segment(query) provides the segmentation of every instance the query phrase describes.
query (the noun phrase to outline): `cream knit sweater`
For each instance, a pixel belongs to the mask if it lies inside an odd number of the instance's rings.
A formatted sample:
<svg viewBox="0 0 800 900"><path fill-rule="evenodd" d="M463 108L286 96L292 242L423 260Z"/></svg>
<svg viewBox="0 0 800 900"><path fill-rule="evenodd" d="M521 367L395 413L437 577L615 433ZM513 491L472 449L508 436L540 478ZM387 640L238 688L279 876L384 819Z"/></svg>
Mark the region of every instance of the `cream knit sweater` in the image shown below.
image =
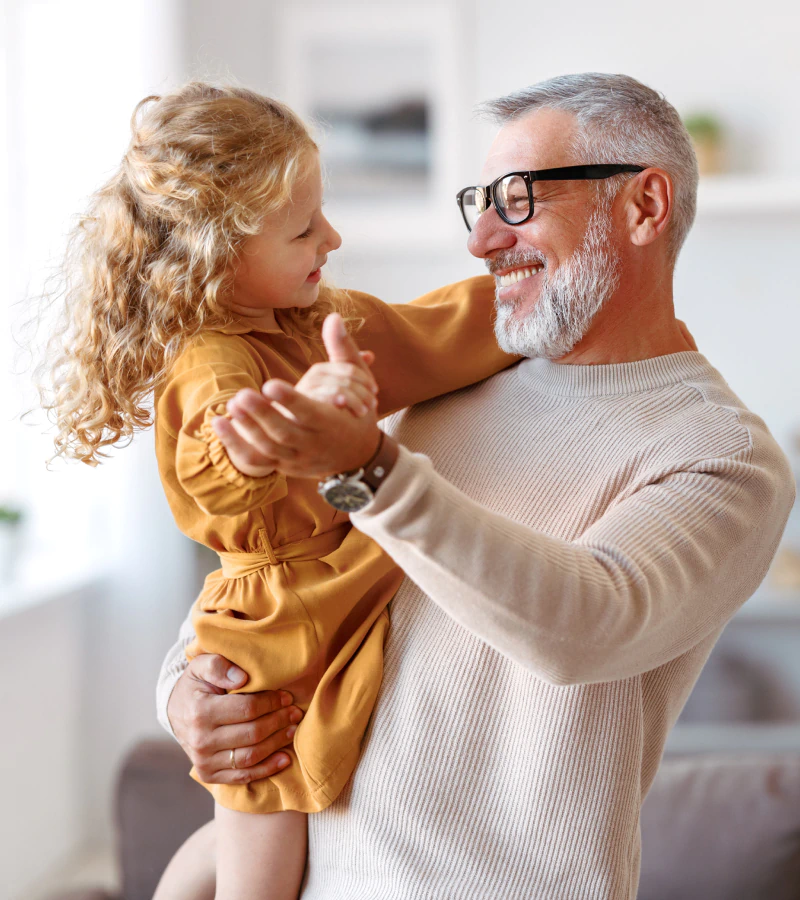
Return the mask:
<svg viewBox="0 0 800 900"><path fill-rule="evenodd" d="M701 354L688 352L622 365L580 367L530 359L471 388L420 405L397 415L390 428L406 448L397 465L369 508L351 519L388 551L408 575L393 603L383 686L355 775L333 807L310 818L310 855L304 900L382 900L428 898L572 900L634 900L640 859L639 812L662 755L665 739L726 621L759 584L775 551L795 495L787 461L761 420L747 410ZM192 634L187 623L161 671L158 712L165 727L168 695L185 664L181 650Z"/></svg>

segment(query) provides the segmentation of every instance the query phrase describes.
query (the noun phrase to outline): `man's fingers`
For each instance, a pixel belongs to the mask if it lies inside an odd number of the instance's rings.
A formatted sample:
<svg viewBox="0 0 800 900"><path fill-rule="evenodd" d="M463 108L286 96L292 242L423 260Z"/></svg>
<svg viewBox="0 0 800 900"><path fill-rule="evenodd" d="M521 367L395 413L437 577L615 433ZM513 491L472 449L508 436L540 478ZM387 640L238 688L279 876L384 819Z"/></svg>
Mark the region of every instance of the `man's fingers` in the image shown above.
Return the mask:
<svg viewBox="0 0 800 900"><path fill-rule="evenodd" d="M238 766L238 751L237 754L237 769L228 768L215 771L207 770L203 767L194 766L202 782L218 784L247 784L268 778L285 769L292 762L289 754L285 752L278 752L274 753L258 765L248 768L242 768ZM283 746L288 745L288 740Z"/></svg>
<svg viewBox="0 0 800 900"><path fill-rule="evenodd" d="M248 674L221 655L204 653L193 658L187 668L189 673L194 679L206 684L210 687L209 693L218 693L242 687L247 683ZM197 688L203 690L202 685Z"/></svg>
<svg viewBox="0 0 800 900"><path fill-rule="evenodd" d="M228 753L232 747L237 749L237 764L243 768L256 764L283 745L278 742L267 748L256 757L251 754L244 757L246 761L239 763L238 754L245 754L246 750L263 746L270 739L283 739L287 730L298 725L303 717L302 710L295 706L291 705L263 715L251 721L217 727L213 733L213 740L203 746L204 755L208 760L206 767L212 766L219 762L219 753ZM228 760L216 767L221 768L228 765Z"/></svg>
<svg viewBox="0 0 800 900"><path fill-rule="evenodd" d="M284 691L260 691L262 692L229 694L223 697L208 697L202 712L204 720L218 731L221 726L247 724L264 716L291 707L292 703L292 695ZM225 746L215 739L216 749Z"/></svg>
<svg viewBox="0 0 800 900"><path fill-rule="evenodd" d="M263 395L237 397L236 404L229 403L234 426L246 442L266 458L282 461L293 458L294 454L293 448L300 446L308 430L291 417L283 414Z"/></svg>
<svg viewBox="0 0 800 900"><path fill-rule="evenodd" d="M234 412L233 417L233 426L256 451L264 457L274 460L278 463L295 458L295 452L292 447L293 437L296 442L296 430L291 429L294 424L277 414L272 414L286 422L286 427L281 427L281 422L276 422L276 426L271 427L267 422L265 416L261 415L259 422L243 412Z"/></svg>
<svg viewBox="0 0 800 900"><path fill-rule="evenodd" d="M277 462L274 458L266 456L250 443L235 426L233 420L219 416L212 419L212 426L223 445L232 463L240 472L255 477L261 477L269 474L275 470Z"/></svg>
<svg viewBox="0 0 800 900"><path fill-rule="evenodd" d="M267 398L277 404L290 415L297 424L309 431L318 431L321 423L326 421L331 415L341 415L328 404L316 401L306 397L297 391L289 384L278 379L271 379L263 385L262 392Z"/></svg>
<svg viewBox="0 0 800 900"><path fill-rule="evenodd" d="M246 723L216 728L213 733L213 747L209 745L194 749L193 761L201 780L211 783L244 783L266 777L284 768L290 761L288 755L277 752L293 741L296 730L303 717L302 711L293 705Z"/></svg>
<svg viewBox="0 0 800 900"><path fill-rule="evenodd" d="M341 316L337 313L332 313L326 317L322 327L322 337L330 362L348 362L366 369L367 365L361 356L357 344L347 332Z"/></svg>

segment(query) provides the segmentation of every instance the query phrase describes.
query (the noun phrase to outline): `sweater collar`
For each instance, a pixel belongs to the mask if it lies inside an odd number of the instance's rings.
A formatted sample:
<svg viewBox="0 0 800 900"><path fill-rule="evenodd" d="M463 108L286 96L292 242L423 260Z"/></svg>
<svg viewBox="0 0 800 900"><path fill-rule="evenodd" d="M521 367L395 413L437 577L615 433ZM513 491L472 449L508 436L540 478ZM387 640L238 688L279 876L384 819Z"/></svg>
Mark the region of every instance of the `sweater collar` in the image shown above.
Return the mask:
<svg viewBox="0 0 800 900"><path fill-rule="evenodd" d="M543 393L571 396L591 396L629 394L657 389L695 379L698 375L707 375L714 369L701 352L685 351L629 363L598 365L571 365L540 358L522 360L518 367L521 376L533 388Z"/></svg>

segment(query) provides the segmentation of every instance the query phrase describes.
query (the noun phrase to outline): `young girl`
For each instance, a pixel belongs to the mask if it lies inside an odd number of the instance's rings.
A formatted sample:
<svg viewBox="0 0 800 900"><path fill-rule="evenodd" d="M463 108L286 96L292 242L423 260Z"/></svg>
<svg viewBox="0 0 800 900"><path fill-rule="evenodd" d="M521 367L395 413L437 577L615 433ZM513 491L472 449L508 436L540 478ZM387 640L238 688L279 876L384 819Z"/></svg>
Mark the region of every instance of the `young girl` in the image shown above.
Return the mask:
<svg viewBox="0 0 800 900"><path fill-rule="evenodd" d="M296 897L306 860L306 813L322 810L334 800L352 774L381 680L388 605L403 576L387 555L319 496L316 483L270 471L246 474L233 467L211 422L243 388L258 391L268 378L283 378L312 396L334 399L319 387L333 378L342 415L387 413L486 378L514 361L497 349L492 331L493 281L482 277L437 291L409 305L389 306L363 293L337 291L321 283L321 268L341 240L323 214L319 150L300 120L284 105L241 88L192 83L173 93L143 100L134 114L131 143L115 176L94 195L89 212L73 236L64 325L54 345L53 396L45 405L57 421L56 452L97 466L103 450L151 423L146 400L154 394L157 462L170 507L182 532L218 552L222 567L208 576L193 613L198 641L189 653L221 653L250 674L247 691L286 688L305 714L288 751L292 763L272 778L246 785L206 785L216 800L217 898ZM372 379L357 367L328 364L326 380L317 377L326 363L319 335L321 320L331 311L340 311L375 355L373 372L381 391L376 411ZM188 880L176 877L158 896L189 896Z"/></svg>

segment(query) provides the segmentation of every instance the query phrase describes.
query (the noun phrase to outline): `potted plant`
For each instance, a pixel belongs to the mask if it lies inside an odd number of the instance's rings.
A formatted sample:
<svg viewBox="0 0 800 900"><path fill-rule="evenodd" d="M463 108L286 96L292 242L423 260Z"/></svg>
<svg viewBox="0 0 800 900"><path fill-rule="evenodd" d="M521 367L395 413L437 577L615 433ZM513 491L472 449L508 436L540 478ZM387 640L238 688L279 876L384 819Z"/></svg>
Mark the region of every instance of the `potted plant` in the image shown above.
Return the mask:
<svg viewBox="0 0 800 900"><path fill-rule="evenodd" d="M696 113L686 117L684 121L685 126L692 140L697 158L700 174L705 175L718 173L724 168L723 159L724 129L719 119L711 113Z"/></svg>
<svg viewBox="0 0 800 900"><path fill-rule="evenodd" d="M21 528L23 517L22 511L18 508L13 506L0 504L0 582L12 580L15 566L19 553L19 544Z"/></svg>

